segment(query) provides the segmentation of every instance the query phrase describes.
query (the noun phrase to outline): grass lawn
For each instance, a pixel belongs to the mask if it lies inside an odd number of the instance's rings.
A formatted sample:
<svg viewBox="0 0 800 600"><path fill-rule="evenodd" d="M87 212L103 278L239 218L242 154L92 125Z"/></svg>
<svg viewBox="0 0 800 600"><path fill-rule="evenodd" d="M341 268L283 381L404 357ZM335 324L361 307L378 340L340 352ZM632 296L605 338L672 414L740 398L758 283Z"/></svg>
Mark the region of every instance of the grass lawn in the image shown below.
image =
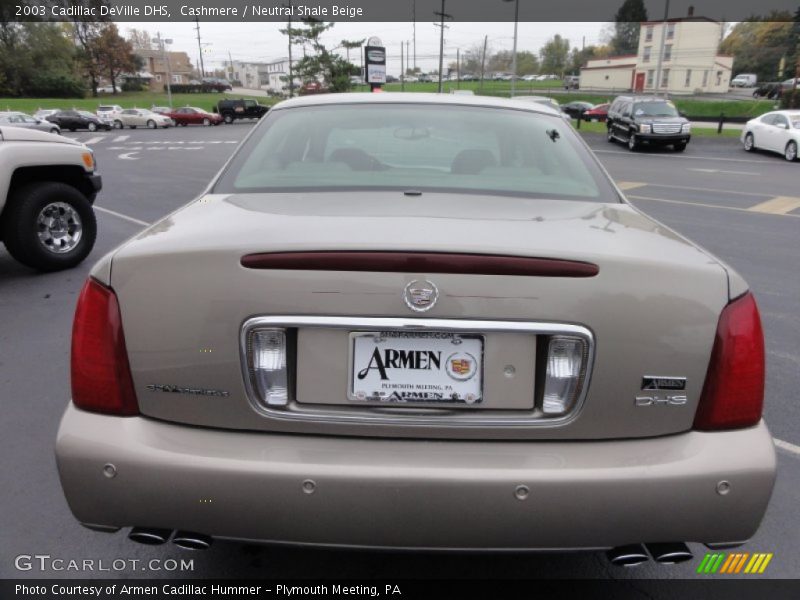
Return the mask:
<svg viewBox="0 0 800 600"><path fill-rule="evenodd" d="M168 106L167 93L143 92L118 93L117 95L103 94L96 98L71 99L47 98L6 98L0 99L0 110L20 111L31 114L40 109L76 109L94 112L99 105L110 104L117 104L125 108L149 108L153 106ZM251 98L263 104L273 105L277 100L267 97L253 97L234 95L227 93L191 93L189 94L173 94L172 107L178 107L188 105L210 110L223 98Z"/></svg>
<svg viewBox="0 0 800 600"><path fill-rule="evenodd" d="M673 102L680 111L692 117L718 117L722 112L728 117L743 117L752 118L775 109L775 102L770 100L699 100L674 97ZM565 91L560 81L549 81L533 82L517 81L516 86L516 95L545 95L553 98L562 104L573 101L584 101L598 104L612 101L618 94L585 93L580 91ZM510 96L510 82L500 81L484 81L482 89L479 82L453 82L447 81L442 84L445 93L458 89L469 89L480 95ZM439 83L411 83L405 85L405 91L414 92L437 92ZM385 85L386 91L401 91L401 85L398 83ZM361 86L360 91L366 91L366 86Z"/></svg>
<svg viewBox="0 0 800 600"><path fill-rule="evenodd" d="M722 134L718 134L715 126L708 128L700 128L693 125L691 133L692 137L707 137L718 138L722 137L731 138L738 138L741 134L741 130L729 128L727 129L723 128ZM582 122L579 132L584 133L600 133L605 134L607 130L605 123L597 122ZM573 125L577 124L573 119Z"/></svg>

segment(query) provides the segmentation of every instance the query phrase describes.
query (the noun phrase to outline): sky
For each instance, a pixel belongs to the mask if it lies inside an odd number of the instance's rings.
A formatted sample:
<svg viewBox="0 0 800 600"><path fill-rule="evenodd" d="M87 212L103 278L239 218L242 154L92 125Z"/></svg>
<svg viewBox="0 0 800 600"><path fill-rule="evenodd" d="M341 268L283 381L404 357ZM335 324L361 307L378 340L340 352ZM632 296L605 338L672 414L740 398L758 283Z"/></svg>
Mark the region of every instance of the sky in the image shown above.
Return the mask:
<svg viewBox="0 0 800 600"><path fill-rule="evenodd" d="M205 22L200 21L201 40L205 49L203 58L206 71L223 67L231 57L235 61L265 62L288 56L287 38L278 31L286 25L272 22L249 23ZM413 23L390 22L386 23L338 23L324 35L323 40L329 48L337 46L341 40L358 40L377 35L387 49L387 72L396 75L400 73L400 44L404 41L412 41ZM457 48L463 52L476 45L481 45L488 34L488 45L491 51L512 50L514 22L486 23L469 23L449 22L445 34L445 63L455 60ZM530 51L536 53L556 32L570 41L570 47L582 46L584 36L586 46L600 44L605 23L593 22L588 23L574 22L563 23L521 22L518 29L518 51ZM194 22L171 22L147 23L126 22L117 24L124 37L130 28L145 29L153 36L160 32L162 37L174 40L170 50L187 52L193 64L198 63L198 46ZM416 46L417 66L425 72L438 68L439 28L430 21L418 21L416 25ZM359 64L359 53L351 50L351 61ZM292 52L302 52L301 48L295 47Z"/></svg>

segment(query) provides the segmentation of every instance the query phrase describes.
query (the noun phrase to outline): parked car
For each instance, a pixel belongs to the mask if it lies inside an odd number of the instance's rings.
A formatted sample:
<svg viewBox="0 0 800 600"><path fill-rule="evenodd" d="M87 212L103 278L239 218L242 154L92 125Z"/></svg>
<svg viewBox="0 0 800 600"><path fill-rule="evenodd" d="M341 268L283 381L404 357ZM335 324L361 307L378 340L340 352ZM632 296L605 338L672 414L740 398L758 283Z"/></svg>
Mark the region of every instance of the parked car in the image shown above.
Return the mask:
<svg viewBox="0 0 800 600"><path fill-rule="evenodd" d="M96 235L96 223L92 205L102 186L92 151L86 146L66 137L55 136L50 133L0 124L0 238L13 258L29 267L43 271L54 271L74 267L86 258L93 248Z"/></svg>
<svg viewBox="0 0 800 600"><path fill-rule="evenodd" d="M526 95L514 96L513 101L537 104L550 107L556 111L563 119L569 121L571 117L561 109L561 105L554 99L548 96Z"/></svg>
<svg viewBox="0 0 800 600"><path fill-rule="evenodd" d="M163 116L169 117L176 125L185 126L192 124L196 124L205 126L218 125L223 122L222 116L216 113L206 111L202 108L186 106L175 110Z"/></svg>
<svg viewBox="0 0 800 600"><path fill-rule="evenodd" d="M154 106L156 105L152 106L150 110L155 113L163 115L166 115L172 112L174 110L170 107L166 106Z"/></svg>
<svg viewBox="0 0 800 600"><path fill-rule="evenodd" d="M387 74L386 77L386 83L395 83L399 82L399 79L395 76Z"/></svg>
<svg viewBox="0 0 800 600"><path fill-rule="evenodd" d="M800 78L792 78L785 80L780 84L781 90L783 94L790 92L796 87L800 88Z"/></svg>
<svg viewBox="0 0 800 600"><path fill-rule="evenodd" d="M502 72L493 73L492 80L497 81L511 81L512 79L512 75L508 73Z"/></svg>
<svg viewBox="0 0 800 600"><path fill-rule="evenodd" d="M113 125L107 122L102 121L98 116L87 111L67 110L62 110L50 115L46 117L47 121L57 124L62 129L67 129L70 131L75 131L79 129L86 129L92 132L99 130L99 129L110 130Z"/></svg>
<svg viewBox="0 0 800 600"><path fill-rule="evenodd" d="M269 111L269 107L261 104L254 100L248 99L225 99L219 101L214 109L214 111L221 115L225 123L229 124L240 119L259 119Z"/></svg>
<svg viewBox="0 0 800 600"><path fill-rule="evenodd" d="M627 144L630 151L638 151L643 145L658 146L671 145L675 151L682 152L691 139L691 126L689 121L679 113L671 101L651 96L618 96L609 107L607 118L607 138L609 142L620 141Z"/></svg>
<svg viewBox="0 0 800 600"><path fill-rule="evenodd" d="M359 76L351 76L350 79L350 84L354 86L362 85L365 83L361 77Z"/></svg>
<svg viewBox="0 0 800 600"><path fill-rule="evenodd" d="M229 80L218 78L208 77L202 79L202 85L210 88L215 91L219 92L223 92L232 90L232 86Z"/></svg>
<svg viewBox="0 0 800 600"><path fill-rule="evenodd" d="M602 103L604 104L599 104L588 110L583 113L583 119L586 121L592 121L605 122L607 118L608 112L608 108L610 107L610 103Z"/></svg>
<svg viewBox="0 0 800 600"><path fill-rule="evenodd" d="M40 109L32 115L35 119L45 120L49 116L56 113L61 111L61 109Z"/></svg>
<svg viewBox="0 0 800 600"><path fill-rule="evenodd" d="M96 114L99 116L112 118L122 113L123 109L120 105L100 105L97 109Z"/></svg>
<svg viewBox="0 0 800 600"><path fill-rule="evenodd" d="M311 81L303 84L298 91L298 95L307 95L328 93L330 90L321 83L317 81Z"/></svg>
<svg viewBox="0 0 800 600"><path fill-rule="evenodd" d="M522 77L522 80L527 82L536 81L539 79L539 75L533 74L529 74Z"/></svg>
<svg viewBox="0 0 800 600"><path fill-rule="evenodd" d="M606 548L617 565L647 560L648 554L662 561L690 560L689 540L716 548L740 544L754 536L769 504L776 475L775 445L763 420L764 342L756 300L741 276L723 262L629 204L574 129L546 107L485 97L383 93L316 95L278 103L245 140L201 198L172 213L100 260L78 298L72 335L71 394L55 443L58 472L68 505L79 523L110 533L128 527L131 540L207 548L215 537L330 546L501 550Z"/></svg>
<svg viewBox="0 0 800 600"><path fill-rule="evenodd" d="M38 119L21 112L15 112L0 112L0 126L5 125L48 132L54 134L60 134L61 131L58 125L45 120Z"/></svg>
<svg viewBox="0 0 800 600"><path fill-rule="evenodd" d="M479 79L480 78L476 75L471 73L462 73L460 76L460 80L463 81L478 81Z"/></svg>
<svg viewBox="0 0 800 600"><path fill-rule="evenodd" d="M113 87L109 85L110 86L102 86L97 88L98 93L104 93L108 94L119 93L121 92L121 89L117 86L113 86Z"/></svg>
<svg viewBox="0 0 800 600"><path fill-rule="evenodd" d="M89 120L96 118L100 121L101 125L100 129L109 130L113 128L115 124L115 118L104 114L99 114L93 113L89 111L78 111L80 115Z"/></svg>
<svg viewBox="0 0 800 600"><path fill-rule="evenodd" d="M134 129L138 127L145 127L150 129L167 128L173 126L174 122L169 116L157 113L147 109L142 109L135 108L131 109L126 109L116 116L114 122L114 127L120 129L127 127Z"/></svg>
<svg viewBox="0 0 800 600"><path fill-rule="evenodd" d="M415 83L420 81L421 80L417 77L412 75L408 75L404 77L404 81L407 83Z"/></svg>
<svg viewBox="0 0 800 600"><path fill-rule="evenodd" d="M730 83L730 87L752 87L756 86L757 82L757 74L743 73L739 74L732 79Z"/></svg>
<svg viewBox="0 0 800 600"><path fill-rule="evenodd" d="M418 81L421 82L427 82L429 83L434 81L438 81L438 77L436 78L435 79L432 75L423 73L418 76Z"/></svg>
<svg viewBox="0 0 800 600"><path fill-rule="evenodd" d="M740 138L746 151L751 152L761 149L782 154L787 161L795 161L798 157L798 147L800 143L800 111L794 110L783 110L767 113L746 123Z"/></svg>
<svg viewBox="0 0 800 600"><path fill-rule="evenodd" d="M561 105L561 109L572 118L576 119L580 119L585 112L593 108L595 106L589 102L579 101L574 101Z"/></svg>
<svg viewBox="0 0 800 600"><path fill-rule="evenodd" d="M757 98L761 97L765 97L768 99L776 99L781 97L782 87L781 83L776 82L760 83L757 88L753 92L753 97Z"/></svg>
<svg viewBox="0 0 800 600"><path fill-rule="evenodd" d="M579 89L579 85L580 77L576 75L568 75L564 77L563 82L564 88L568 90L571 89Z"/></svg>

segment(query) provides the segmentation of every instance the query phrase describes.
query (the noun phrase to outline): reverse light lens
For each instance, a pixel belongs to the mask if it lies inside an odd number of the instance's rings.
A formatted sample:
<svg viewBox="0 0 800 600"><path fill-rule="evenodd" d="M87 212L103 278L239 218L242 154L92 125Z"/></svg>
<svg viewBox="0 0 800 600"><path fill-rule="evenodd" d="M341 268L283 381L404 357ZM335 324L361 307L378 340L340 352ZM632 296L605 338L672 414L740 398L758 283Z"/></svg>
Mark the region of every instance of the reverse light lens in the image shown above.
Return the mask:
<svg viewBox="0 0 800 600"><path fill-rule="evenodd" d="M557 415L566 413L573 408L579 394L586 356L586 342L580 338L561 336L555 336L550 339L548 348L546 378L544 390L543 405L543 413L550 415Z"/></svg>
<svg viewBox="0 0 800 600"><path fill-rule="evenodd" d="M261 329L251 333L250 337L253 380L260 401L267 406L285 406L288 402L288 383L286 353L286 332L281 329Z"/></svg>
<svg viewBox="0 0 800 600"><path fill-rule="evenodd" d="M90 278L86 282L79 296L73 324L71 354L71 382L73 403L79 408L89 411L122 416L131 416L139 413L137 398L134 391L117 296L111 289Z"/></svg>
<svg viewBox="0 0 800 600"><path fill-rule="evenodd" d="M758 309L754 297L748 292L726 306L721 313L704 385L694 422L694 428L701 430L716 430L740 428L755 425L762 416L765 375L765 359L763 333Z"/></svg>

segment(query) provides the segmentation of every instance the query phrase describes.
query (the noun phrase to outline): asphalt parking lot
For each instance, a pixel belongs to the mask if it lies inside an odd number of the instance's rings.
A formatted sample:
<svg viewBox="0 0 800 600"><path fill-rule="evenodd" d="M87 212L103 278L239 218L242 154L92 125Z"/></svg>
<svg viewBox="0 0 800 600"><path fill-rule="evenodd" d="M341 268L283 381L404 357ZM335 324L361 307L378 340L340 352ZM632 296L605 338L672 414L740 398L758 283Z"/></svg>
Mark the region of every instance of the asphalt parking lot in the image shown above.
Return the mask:
<svg viewBox="0 0 800 600"><path fill-rule="evenodd" d="M0 546L0 577L170 576L243 578L248 577L413 577L692 578L705 549L693 543L697 560L672 567L649 563L634 569L612 568L602 553L560 554L444 554L346 551L248 546L218 541L209 551L189 554L173 546L149 547L128 542L123 532L111 535L87 531L73 519L62 496L52 452L59 419L69 396L69 348L71 321L77 295L94 261L149 224L170 213L200 193L252 126L245 122L227 126L69 134L94 148L105 185L97 201L98 239L92 255L75 270L42 275L19 265L0 247L0 395L4 412L0 430L4 444L3 542ZM800 528L796 515L800 499L800 408L795 400L800 384L800 328L798 260L800 253L800 164L789 164L777 155L746 154L735 139L696 138L682 155L661 149L632 154L621 145L607 143L603 135L587 134L586 139L608 171L636 206L697 242L733 266L748 280L760 305L767 343L767 381L765 418L778 444L779 469L777 486L764 524L744 551L775 553L764 576L790 578L800 573L800 559L796 551ZM100 573L17 571L13 561L19 554L45 554L66 559L109 559L192 558L195 566L191 573L127 570Z"/></svg>

